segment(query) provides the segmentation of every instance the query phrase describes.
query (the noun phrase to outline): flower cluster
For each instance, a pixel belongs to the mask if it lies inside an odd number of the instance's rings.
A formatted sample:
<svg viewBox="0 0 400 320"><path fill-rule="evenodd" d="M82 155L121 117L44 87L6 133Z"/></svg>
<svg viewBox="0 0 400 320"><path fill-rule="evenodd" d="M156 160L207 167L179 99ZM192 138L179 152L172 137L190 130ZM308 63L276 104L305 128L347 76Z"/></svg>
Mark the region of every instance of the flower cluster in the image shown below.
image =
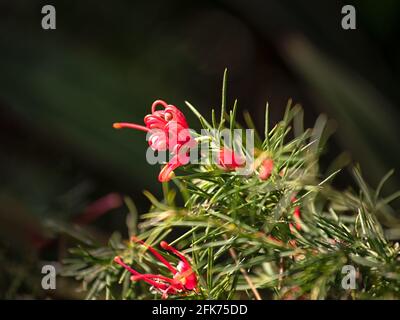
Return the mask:
<svg viewBox="0 0 400 320"><path fill-rule="evenodd" d="M114 123L114 129L129 128L143 131L148 133L148 142L151 149L158 151L169 151L174 157L163 167L158 178L160 182L167 182L173 177L175 169L188 163L190 150L198 144L191 134L184 114L175 106L168 104L162 100L156 100L152 105L150 114L145 116L144 120L145 126L131 123ZM132 237L132 241L139 243L146 247L154 256L159 261L172 273L172 277L167 277L161 274L142 274L126 264L120 256L114 257L114 262L120 265L132 274L131 281L137 281L141 280L149 284L156 290L162 294L162 298L166 299L169 295L185 294L191 291L198 292L198 286L197 277L185 256L173 247L163 241L159 244L163 249L175 254L180 260L176 268L151 246L136 237ZM217 149L217 166L224 171L233 171L246 165L246 158L232 149L225 146ZM275 167L274 160L269 156L262 155L254 167L253 172L257 170L259 179L263 181L270 179ZM291 202L295 204L293 212L294 225L289 223L291 233L301 230L300 217L300 207L295 203L299 200L293 196ZM279 245L284 243L269 234L268 239ZM288 244L294 248L297 242L291 239ZM162 106L163 110L157 110L157 106Z"/></svg>
<svg viewBox="0 0 400 320"><path fill-rule="evenodd" d="M189 164L190 156L189 151L197 145L196 141L191 134L185 116L176 106L169 104L162 100L155 100L151 107L151 114L146 115L144 119L145 126L133 123L121 122L114 123L113 126L116 129L128 128L143 131L149 134L147 138L150 148L156 151L169 151L173 156L162 169L159 174L158 179L161 182L168 182L174 175L174 170L183 165ZM245 166L247 160L241 155L227 147L222 147L218 153L217 164L222 170L231 171ZM157 110L158 105L164 108L161 110Z"/></svg>
<svg viewBox="0 0 400 320"><path fill-rule="evenodd" d="M164 257L151 246L134 236L133 235L132 240L145 246L154 256L157 259L165 266L169 269L173 276L174 277L170 278L160 274L142 274L126 264L120 256L114 257L114 262L120 265L132 274L131 279L133 281L137 281L142 280L150 285L161 293L164 300L170 295L180 294L191 291L197 292L197 277L188 261L184 255L166 242L162 241L160 245L163 249L171 252L177 256L180 260L176 268L171 265Z"/></svg>
<svg viewBox="0 0 400 320"><path fill-rule="evenodd" d="M173 156L169 162L165 165L159 174L158 178L160 182L167 182L173 177L175 169L189 162L189 149L195 146L196 142L190 134L188 125L185 117L181 111L176 106L168 104L162 100L156 100L152 105L151 110L151 114L146 115L144 119L145 126L132 123L120 122L112 124L115 129L128 128L144 131L148 133L148 142L150 147L156 151L169 151ZM162 107L162 110L157 110L158 105Z"/></svg>
<svg viewBox="0 0 400 320"><path fill-rule="evenodd" d="M390 173L384 177L377 190L373 190L363 179L357 166L353 172L360 190L338 190L331 181L336 172L328 176L320 171L319 159L326 135L323 121L317 121L316 127L303 130L301 107L288 104L283 119L270 128L268 105L266 109L264 137L257 135L249 114L244 118L251 129L246 129L235 121L236 105L227 113L225 84L219 122L213 110L210 124L191 103L186 103L203 126L200 132L190 131L184 114L176 107L160 100L154 102L142 125L131 123L115 123L114 128L130 128L146 132L149 146L146 153L149 163L166 163L158 176L160 182L169 181L174 175L174 170L182 165L188 174L177 182L178 189L163 185L164 200L159 201L147 193L152 203L149 212L138 219L129 219L129 230L140 237L132 237L130 245L115 238L105 249L97 246L76 250L73 254L79 255L81 259L71 259L68 275L72 275L89 287L87 299L100 298L147 299L159 298L198 299L354 299L399 298L400 277L399 245L386 236L387 231L396 231L378 221L379 217L391 218L385 222L396 221L389 213L392 209L387 202L396 198L398 193L382 199L381 190ZM344 285L343 267L354 267L353 280L358 290L349 290ZM184 248L190 247L192 259L161 239L167 235ZM160 239L160 251L151 246L155 239ZM112 284L125 283L120 291ZM145 289L136 291L132 287Z"/></svg>

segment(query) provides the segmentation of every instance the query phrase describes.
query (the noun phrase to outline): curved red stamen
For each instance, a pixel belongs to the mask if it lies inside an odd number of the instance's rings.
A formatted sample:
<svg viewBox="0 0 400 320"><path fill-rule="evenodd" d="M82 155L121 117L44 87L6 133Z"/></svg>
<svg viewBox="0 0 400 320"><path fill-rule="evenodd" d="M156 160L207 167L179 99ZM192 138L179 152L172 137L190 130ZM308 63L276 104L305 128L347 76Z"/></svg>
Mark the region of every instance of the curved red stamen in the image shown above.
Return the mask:
<svg viewBox="0 0 400 320"><path fill-rule="evenodd" d="M179 285L179 283L177 280L166 277L166 276L154 274L142 274L138 275L135 275L130 278L134 281L145 279L155 279L159 280L175 285Z"/></svg>
<svg viewBox="0 0 400 320"><path fill-rule="evenodd" d="M136 275L140 275L141 274L126 264L124 262L121 257L117 256L114 258L114 262L115 262L120 265L127 270L132 274Z"/></svg>
<svg viewBox="0 0 400 320"><path fill-rule="evenodd" d="M144 126L136 124L131 123L127 123L124 122L120 123L114 123L113 126L116 129L128 128L142 131L147 132L151 131L150 130L150 129Z"/></svg>
<svg viewBox="0 0 400 320"><path fill-rule="evenodd" d="M183 262L189 266L189 262L187 261L185 256L176 249L168 244L167 242L163 241L160 244L161 247L166 250L170 251L180 258Z"/></svg>
<svg viewBox="0 0 400 320"><path fill-rule="evenodd" d="M121 257L117 256L114 258L114 262L115 262L120 265L127 270L132 274L135 276L141 276L141 274L126 264L124 262ZM153 280L147 278L143 278L142 280L156 287L160 286L161 284ZM164 288L168 287L164 284L165 287Z"/></svg>
<svg viewBox="0 0 400 320"><path fill-rule="evenodd" d="M161 100L157 100L153 102L151 109L151 110L153 114L156 110L156 108L158 105L162 105L165 109L166 108L168 107L168 103L164 102L166 101Z"/></svg>
<svg viewBox="0 0 400 320"><path fill-rule="evenodd" d="M131 239L133 241L141 244L151 251L152 254L162 263L175 275L177 272L177 270L159 253L151 246L147 244L143 241L135 236L132 236Z"/></svg>

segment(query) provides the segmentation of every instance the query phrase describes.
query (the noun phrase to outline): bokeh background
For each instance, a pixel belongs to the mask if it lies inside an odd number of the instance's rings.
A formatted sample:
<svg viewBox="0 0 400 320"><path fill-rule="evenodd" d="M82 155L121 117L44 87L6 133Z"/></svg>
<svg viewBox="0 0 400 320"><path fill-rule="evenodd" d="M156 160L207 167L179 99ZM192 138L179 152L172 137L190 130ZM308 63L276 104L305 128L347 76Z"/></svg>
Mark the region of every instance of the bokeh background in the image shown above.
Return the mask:
<svg viewBox="0 0 400 320"><path fill-rule="evenodd" d="M396 0L322 1L280 0L126 1L68 1L0 0L0 298L80 298L72 283L64 279L56 291L44 292L40 288L40 264L61 260L65 256L66 238L54 233L54 225L58 230L79 233L81 229L89 229L105 241L115 229L126 235L126 206L122 198L126 195L133 200L139 212L146 212L150 204L141 192L146 189L159 196L162 192L157 180L158 168L147 164L145 158L146 142L142 133L127 131L114 131L111 126L113 122L122 120L140 123L155 99L160 98L183 108L194 129L198 124L183 105L188 100L208 116L212 107L219 107L222 75L225 67L229 69L228 95L230 104L238 97L240 111L248 110L254 117L257 126L262 130L265 102L269 100L272 122L279 121L289 98L304 105L306 125L312 126L319 113L327 114L336 130L326 154L327 164L342 152L346 152L342 158L361 164L365 178L373 187L391 167L398 170L385 192L389 192L400 188L399 162L400 158L399 130L400 24L400 2ZM347 3L356 7L357 30L343 30L341 26L341 8ZM56 7L57 30L41 29L41 7L50 3ZM337 183L345 185L352 183L345 173Z"/></svg>

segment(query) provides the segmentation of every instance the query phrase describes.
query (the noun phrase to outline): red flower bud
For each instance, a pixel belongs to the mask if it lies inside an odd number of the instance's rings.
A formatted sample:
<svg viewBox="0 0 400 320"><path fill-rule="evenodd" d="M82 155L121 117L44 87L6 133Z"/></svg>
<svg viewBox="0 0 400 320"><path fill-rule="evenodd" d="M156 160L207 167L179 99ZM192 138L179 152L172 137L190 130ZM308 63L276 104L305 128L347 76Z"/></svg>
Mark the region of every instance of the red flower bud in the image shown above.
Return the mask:
<svg viewBox="0 0 400 320"><path fill-rule="evenodd" d="M265 159L261 164L259 168L259 178L262 180L268 180L271 175L272 172L274 167L274 162L273 160L269 158L270 159Z"/></svg>

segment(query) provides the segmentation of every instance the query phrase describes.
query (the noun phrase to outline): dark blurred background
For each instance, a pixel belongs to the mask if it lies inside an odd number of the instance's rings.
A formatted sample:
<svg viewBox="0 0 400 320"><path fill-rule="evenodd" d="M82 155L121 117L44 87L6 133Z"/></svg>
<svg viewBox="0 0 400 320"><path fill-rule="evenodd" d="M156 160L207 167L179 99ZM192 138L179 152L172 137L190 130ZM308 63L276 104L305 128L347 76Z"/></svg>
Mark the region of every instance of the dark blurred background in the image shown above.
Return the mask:
<svg viewBox="0 0 400 320"><path fill-rule="evenodd" d="M94 229L106 239L116 229L125 232L126 207L122 200L122 195L130 195L140 212L145 212L150 205L141 192L146 189L157 195L162 194L157 178L159 168L148 165L145 159L146 142L142 133L112 130L111 123L122 120L141 123L152 102L159 98L181 107L194 128L198 124L183 103L187 99L209 117L211 108L219 106L222 75L225 67L229 69L228 95L230 104L238 97L240 111L248 110L254 117L257 125L262 131L265 101L269 101L272 121L279 121L289 98L304 105L306 125L311 126L320 113L328 114L337 130L327 150L328 163L342 151L348 152L354 162L360 162L367 180L373 187L390 168L399 169L400 147L398 142L400 55L399 42L400 20L400 2L396 0L324 1L278 0L156 1L46 1L0 0L0 298L42 298L49 295L40 289L38 262L62 259L61 240L55 241L45 226L49 220L69 226L72 222ZM357 30L343 30L341 26L341 9L347 3L356 7ZM42 30L41 25L41 9L47 3L56 7L56 30ZM80 298L72 289L52 294L57 298ZM397 172L385 192L393 190L400 187L400 176ZM346 176L339 183L352 184Z"/></svg>

